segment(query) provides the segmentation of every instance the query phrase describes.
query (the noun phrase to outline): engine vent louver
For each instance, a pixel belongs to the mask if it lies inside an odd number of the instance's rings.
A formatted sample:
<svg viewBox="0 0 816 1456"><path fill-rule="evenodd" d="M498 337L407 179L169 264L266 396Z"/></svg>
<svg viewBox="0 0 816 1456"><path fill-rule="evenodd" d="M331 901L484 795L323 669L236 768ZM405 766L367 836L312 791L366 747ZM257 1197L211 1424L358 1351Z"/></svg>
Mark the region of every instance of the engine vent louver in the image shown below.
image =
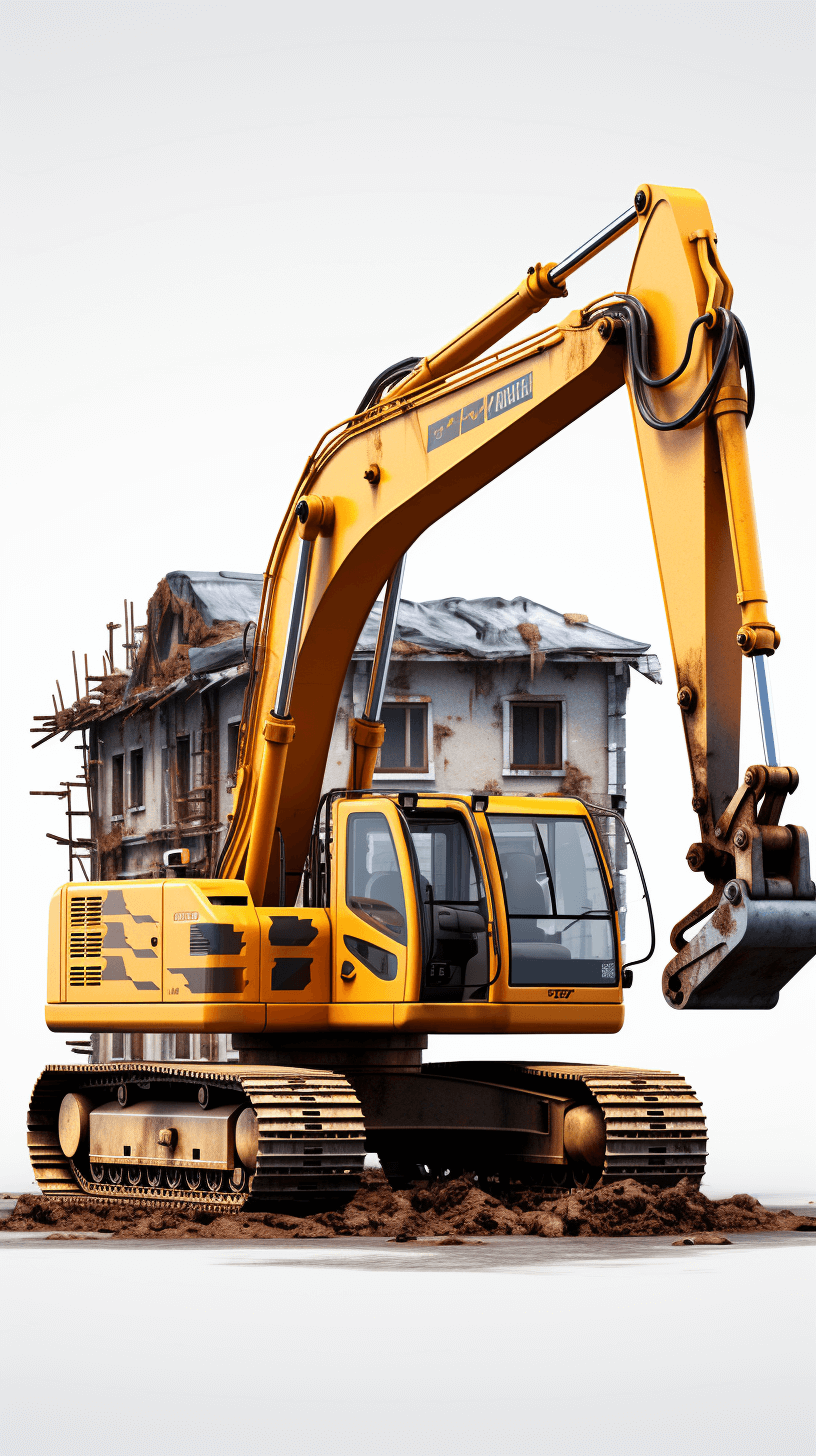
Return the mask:
<svg viewBox="0 0 816 1456"><path fill-rule="evenodd" d="M73 988L81 988L96 987L101 986L102 966L82 968L73 966L69 970L69 986Z"/></svg>
<svg viewBox="0 0 816 1456"><path fill-rule="evenodd" d="M69 963L69 988L79 989L101 986L102 971L101 958L103 933L102 920L102 896L97 894L75 894L70 895L68 941Z"/></svg>

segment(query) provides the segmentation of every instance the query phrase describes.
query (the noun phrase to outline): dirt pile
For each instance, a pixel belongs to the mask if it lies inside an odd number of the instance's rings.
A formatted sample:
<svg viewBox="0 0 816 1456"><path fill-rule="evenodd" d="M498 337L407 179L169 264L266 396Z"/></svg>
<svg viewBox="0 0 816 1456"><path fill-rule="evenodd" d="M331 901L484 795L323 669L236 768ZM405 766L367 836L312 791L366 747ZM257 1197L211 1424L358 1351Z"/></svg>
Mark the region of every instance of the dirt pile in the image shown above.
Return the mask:
<svg viewBox="0 0 816 1456"><path fill-rule="evenodd" d="M684 1179L676 1188L664 1189L629 1180L603 1188L568 1193L555 1197L538 1189L493 1193L464 1177L442 1182L418 1182L405 1191L393 1190L381 1172L369 1171L355 1197L342 1208L300 1216L277 1212L242 1212L217 1215L208 1211L180 1211L149 1207L134 1209L30 1196L21 1197L5 1226L8 1230L54 1232L107 1232L121 1238L328 1238L340 1236L381 1236L401 1242L431 1236L454 1242L465 1236L518 1235L545 1237L580 1237L656 1235L690 1236L721 1235L734 1232L816 1230L816 1218L768 1210L747 1193L712 1202Z"/></svg>

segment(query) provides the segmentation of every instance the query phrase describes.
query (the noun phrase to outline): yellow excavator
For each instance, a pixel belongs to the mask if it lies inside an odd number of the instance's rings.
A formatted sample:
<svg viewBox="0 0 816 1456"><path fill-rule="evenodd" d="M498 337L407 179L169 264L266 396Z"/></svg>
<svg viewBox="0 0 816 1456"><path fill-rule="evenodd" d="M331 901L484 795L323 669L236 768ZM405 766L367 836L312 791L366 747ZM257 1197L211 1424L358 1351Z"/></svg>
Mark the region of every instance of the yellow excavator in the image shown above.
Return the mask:
<svg viewBox="0 0 816 1456"><path fill-rule="evenodd" d="M32 1094L28 1140L38 1185L49 1194L211 1207L348 1198L358 1184L366 1151L376 1154L393 1181L471 1170L479 1179L581 1185L633 1176L658 1184L702 1177L707 1144L700 1101L678 1074L621 1067L503 1062L421 1063L428 1033L617 1033L633 969L622 963L619 917L602 832L615 813L572 797L372 792L373 769L385 735L381 712L406 551L431 524L623 385L628 387L668 618L700 836L686 860L707 882L708 895L674 927L662 994L673 1009L765 1009L816 951L816 897L804 828L779 823L797 771L776 764L764 663L779 645L763 582L745 437L754 402L751 359L706 203L697 191L642 185L627 212L560 263L535 264L507 298L435 354L403 360L375 378L355 414L325 434L307 460L268 563L241 728L234 810L216 879L185 878L185 849L166 852L167 879L63 885L50 904L46 1021L51 1030L229 1031L240 1060L219 1064L137 1062L46 1067ZM518 324L566 294L566 278L633 226L639 234L627 290L600 298L520 342L494 348ZM345 672L366 616L387 584L365 712L352 723L349 783L321 795L330 737ZM755 660L767 762L738 773L742 657Z"/></svg>

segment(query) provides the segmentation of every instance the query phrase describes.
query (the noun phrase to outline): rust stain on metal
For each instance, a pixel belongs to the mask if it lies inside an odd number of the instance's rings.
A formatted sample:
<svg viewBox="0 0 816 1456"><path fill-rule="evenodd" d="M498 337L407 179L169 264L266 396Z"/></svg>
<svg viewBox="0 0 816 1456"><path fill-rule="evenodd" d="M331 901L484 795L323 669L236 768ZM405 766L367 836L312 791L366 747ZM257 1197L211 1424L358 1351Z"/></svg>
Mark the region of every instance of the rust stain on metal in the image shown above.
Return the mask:
<svg viewBox="0 0 816 1456"><path fill-rule="evenodd" d="M723 901L712 917L711 924L716 931L725 937L735 932L737 928L737 922L731 906L728 901Z"/></svg>

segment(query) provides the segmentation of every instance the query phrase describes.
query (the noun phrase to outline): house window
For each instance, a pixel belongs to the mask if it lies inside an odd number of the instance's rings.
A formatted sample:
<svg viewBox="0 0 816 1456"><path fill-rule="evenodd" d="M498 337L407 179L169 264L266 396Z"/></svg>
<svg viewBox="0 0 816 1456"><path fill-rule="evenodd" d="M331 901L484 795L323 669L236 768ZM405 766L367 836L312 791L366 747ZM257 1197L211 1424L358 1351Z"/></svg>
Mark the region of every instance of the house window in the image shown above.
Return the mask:
<svg viewBox="0 0 816 1456"><path fill-rule="evenodd" d="M111 765L112 776L111 783L111 818L119 818L123 817L124 798L124 754L112 756Z"/></svg>
<svg viewBox="0 0 816 1456"><path fill-rule="evenodd" d="M176 788L178 804L178 819L187 818L189 810L188 797L191 789L190 772L190 738L188 734L177 738L176 743Z"/></svg>
<svg viewBox="0 0 816 1456"><path fill-rule="evenodd" d="M427 745L428 703L393 704L383 705L382 718L386 728L385 739L376 764L379 773L394 772L425 772L428 766Z"/></svg>
<svg viewBox="0 0 816 1456"><path fill-rule="evenodd" d="M142 808L144 804L144 775L143 752L142 748L132 749L130 755L130 808Z"/></svg>
<svg viewBox="0 0 816 1456"><path fill-rule="evenodd" d="M238 751L240 728L240 720L233 722L229 722L227 726L227 774L231 776L235 775L237 769Z"/></svg>
<svg viewBox="0 0 816 1456"><path fill-rule="evenodd" d="M560 702L514 702L510 705L510 770L537 770L562 769L562 710Z"/></svg>

